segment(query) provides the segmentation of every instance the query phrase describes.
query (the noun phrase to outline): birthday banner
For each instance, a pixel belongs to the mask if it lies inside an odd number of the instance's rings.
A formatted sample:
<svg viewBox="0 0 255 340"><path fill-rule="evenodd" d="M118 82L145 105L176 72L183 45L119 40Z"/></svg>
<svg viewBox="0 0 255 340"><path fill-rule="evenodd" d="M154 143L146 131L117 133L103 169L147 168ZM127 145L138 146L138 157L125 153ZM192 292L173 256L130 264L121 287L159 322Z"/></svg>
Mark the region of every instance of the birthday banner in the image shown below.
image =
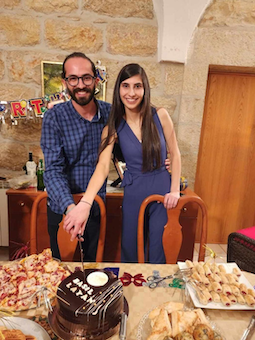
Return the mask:
<svg viewBox="0 0 255 340"><path fill-rule="evenodd" d="M49 96L46 96L42 98L34 98L26 100L25 99L14 101L0 101L0 123L5 124L7 118L10 118L13 125L17 125L14 120L21 119L26 119L43 118L44 114L48 109L50 103L53 102L63 100L61 101L66 101L70 99L63 90L63 93L56 93Z"/></svg>

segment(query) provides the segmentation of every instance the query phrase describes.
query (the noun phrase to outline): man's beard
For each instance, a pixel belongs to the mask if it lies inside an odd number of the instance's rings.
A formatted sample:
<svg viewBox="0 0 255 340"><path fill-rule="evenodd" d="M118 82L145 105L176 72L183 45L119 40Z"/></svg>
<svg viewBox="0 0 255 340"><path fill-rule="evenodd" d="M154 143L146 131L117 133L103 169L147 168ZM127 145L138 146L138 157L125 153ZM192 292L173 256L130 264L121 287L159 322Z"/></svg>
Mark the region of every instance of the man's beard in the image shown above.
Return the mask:
<svg viewBox="0 0 255 340"><path fill-rule="evenodd" d="M84 89L78 88L77 88L72 91L68 88L67 89L68 93L72 99L73 100L78 104L78 105L83 106L87 105L94 97L95 90L95 86L94 85L93 89L87 88L82 88ZM88 97L77 98L75 95L75 94L80 91L83 91L90 94Z"/></svg>

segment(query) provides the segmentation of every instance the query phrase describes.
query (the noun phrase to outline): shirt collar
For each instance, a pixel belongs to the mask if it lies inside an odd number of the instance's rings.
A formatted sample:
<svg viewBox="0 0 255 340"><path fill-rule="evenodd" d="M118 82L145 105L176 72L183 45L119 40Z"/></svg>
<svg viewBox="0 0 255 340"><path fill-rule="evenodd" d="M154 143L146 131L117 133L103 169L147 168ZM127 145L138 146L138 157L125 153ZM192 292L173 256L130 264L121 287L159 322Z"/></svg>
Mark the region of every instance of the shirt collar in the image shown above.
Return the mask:
<svg viewBox="0 0 255 340"><path fill-rule="evenodd" d="M94 101L97 107L97 111L95 115L92 120L93 121L99 121L101 118L100 106L97 100L94 98Z"/></svg>

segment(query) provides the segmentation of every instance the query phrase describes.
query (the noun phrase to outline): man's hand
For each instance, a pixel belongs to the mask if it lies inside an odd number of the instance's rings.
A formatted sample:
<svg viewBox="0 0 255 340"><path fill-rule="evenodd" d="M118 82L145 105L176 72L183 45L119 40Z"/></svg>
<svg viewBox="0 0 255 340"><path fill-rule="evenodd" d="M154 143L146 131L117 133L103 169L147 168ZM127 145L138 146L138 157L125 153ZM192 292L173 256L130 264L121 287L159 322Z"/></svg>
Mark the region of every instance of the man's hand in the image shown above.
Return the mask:
<svg viewBox="0 0 255 340"><path fill-rule="evenodd" d="M90 211L91 206L86 204L79 203L73 208L71 208L65 217L63 227L67 232L71 234L71 236L70 240L72 241L76 238L78 234L83 235L84 233L85 227L89 217Z"/></svg>
<svg viewBox="0 0 255 340"><path fill-rule="evenodd" d="M170 209L175 208L177 204L180 197L180 192L171 192L167 194L164 197L164 206L166 209Z"/></svg>
<svg viewBox="0 0 255 340"><path fill-rule="evenodd" d="M166 170L169 171L170 169L171 162L169 158L166 158L165 161Z"/></svg>

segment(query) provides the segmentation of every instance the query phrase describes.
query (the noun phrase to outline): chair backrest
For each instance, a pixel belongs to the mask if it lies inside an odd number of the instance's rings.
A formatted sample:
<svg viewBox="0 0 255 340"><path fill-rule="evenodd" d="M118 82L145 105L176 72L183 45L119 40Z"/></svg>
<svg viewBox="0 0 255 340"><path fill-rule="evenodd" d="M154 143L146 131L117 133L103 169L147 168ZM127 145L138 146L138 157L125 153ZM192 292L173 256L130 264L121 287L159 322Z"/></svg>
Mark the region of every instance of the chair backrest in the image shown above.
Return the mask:
<svg viewBox="0 0 255 340"><path fill-rule="evenodd" d="M43 192L37 196L33 203L31 212L30 235L30 254L34 254L38 253L38 246L37 242L38 238L37 233L37 219L39 212L39 207L40 203L48 198L47 192ZM72 261L77 245L77 241L70 242L70 236L62 227L64 215L58 231L58 243L62 261ZM99 204L101 218L100 223L100 231L97 250L96 259L97 262L103 262L104 247L106 231L106 210L105 205L101 197L97 195L94 200ZM79 201L83 194L75 194L73 195L75 202ZM45 227L47 231L47 226L45 226Z"/></svg>
<svg viewBox="0 0 255 340"><path fill-rule="evenodd" d="M205 251L204 244L206 243L207 233L207 224L208 220L206 207L203 201L200 197L196 196L190 196L189 195L180 197L177 206L173 209L167 210L168 221L164 228L162 239L163 246L166 260L166 263L173 264L177 262L178 255L182 244L182 228L179 222L180 213L182 209L185 204L193 202L198 204L201 209L202 217L202 225L201 232L199 253L198 260L203 261L205 257ZM138 256L138 263L144 263L144 216L145 210L148 204L152 202L157 201L163 203L164 201L164 196L158 195L151 195L146 198L142 203L140 209L138 219L138 232L137 236Z"/></svg>

